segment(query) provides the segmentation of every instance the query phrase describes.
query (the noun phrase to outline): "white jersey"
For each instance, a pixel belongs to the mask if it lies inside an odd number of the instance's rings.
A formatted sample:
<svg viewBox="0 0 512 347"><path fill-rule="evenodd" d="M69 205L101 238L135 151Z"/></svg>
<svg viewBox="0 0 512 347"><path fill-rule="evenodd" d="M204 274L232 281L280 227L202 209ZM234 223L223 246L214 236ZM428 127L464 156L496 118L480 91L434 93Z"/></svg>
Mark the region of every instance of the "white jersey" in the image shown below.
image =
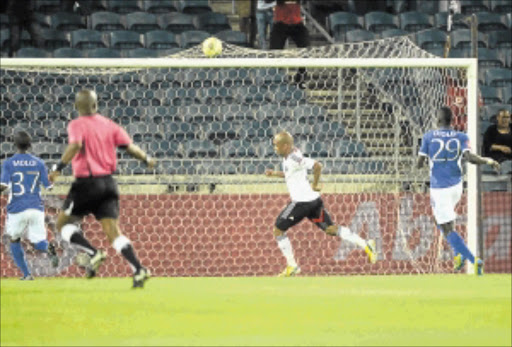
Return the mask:
<svg viewBox="0 0 512 347"><path fill-rule="evenodd" d="M285 175L286 184L291 197L291 200L295 202L307 202L315 200L319 198L320 194L312 189L307 177L308 171L312 169L315 163L315 160L304 157L300 150L295 147L290 154L285 158L283 159L282 168Z"/></svg>

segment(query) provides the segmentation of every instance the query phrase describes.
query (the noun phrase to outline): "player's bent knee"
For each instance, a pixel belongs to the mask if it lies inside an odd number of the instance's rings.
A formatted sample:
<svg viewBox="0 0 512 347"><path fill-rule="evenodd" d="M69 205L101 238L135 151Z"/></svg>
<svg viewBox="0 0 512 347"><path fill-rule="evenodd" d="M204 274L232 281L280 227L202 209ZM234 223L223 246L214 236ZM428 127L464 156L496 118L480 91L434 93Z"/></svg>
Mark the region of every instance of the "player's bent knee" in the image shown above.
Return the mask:
<svg viewBox="0 0 512 347"><path fill-rule="evenodd" d="M76 225L72 224L67 224L62 227L61 232L62 239L68 242L69 243L73 234L79 231L78 227Z"/></svg>

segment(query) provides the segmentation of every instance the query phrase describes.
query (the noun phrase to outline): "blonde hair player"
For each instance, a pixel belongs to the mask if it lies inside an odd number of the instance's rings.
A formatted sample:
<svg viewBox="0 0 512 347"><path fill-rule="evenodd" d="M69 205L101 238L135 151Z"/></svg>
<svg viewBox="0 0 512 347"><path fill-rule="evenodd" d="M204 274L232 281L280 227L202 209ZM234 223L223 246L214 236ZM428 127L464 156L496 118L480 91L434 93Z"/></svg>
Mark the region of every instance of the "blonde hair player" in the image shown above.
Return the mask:
<svg viewBox="0 0 512 347"><path fill-rule="evenodd" d="M283 158L281 171L268 170L264 173L269 177L278 177L285 178L291 201L282 211L277 218L274 227L274 233L279 248L286 259L288 265L279 276L286 277L294 276L301 271L295 259L290 241L286 234L287 230L300 222L304 217L308 219L329 235L338 237L357 245L366 252L371 263L375 263L377 259L377 254L374 240L365 240L346 227L335 225L325 207L319 193L321 189L319 183L322 167L318 161L303 156L299 149L295 147L293 138L287 131L283 131L274 136L273 143L275 153ZM311 185L307 178L307 172L312 169L314 177Z"/></svg>

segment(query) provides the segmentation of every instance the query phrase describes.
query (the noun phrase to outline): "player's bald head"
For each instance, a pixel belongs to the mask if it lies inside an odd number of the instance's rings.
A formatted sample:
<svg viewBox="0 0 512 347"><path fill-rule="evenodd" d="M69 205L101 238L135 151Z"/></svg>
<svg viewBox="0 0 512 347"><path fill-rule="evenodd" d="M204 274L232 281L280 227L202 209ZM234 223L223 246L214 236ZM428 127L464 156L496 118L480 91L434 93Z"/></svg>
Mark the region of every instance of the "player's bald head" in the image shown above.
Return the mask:
<svg viewBox="0 0 512 347"><path fill-rule="evenodd" d="M76 96L75 103L75 107L80 115L90 115L96 113L97 109L97 96L95 92L90 90L83 90L78 92Z"/></svg>
<svg viewBox="0 0 512 347"><path fill-rule="evenodd" d="M284 144L293 145L294 141L293 138L289 132L285 131L282 131L275 135L275 140L276 144Z"/></svg>

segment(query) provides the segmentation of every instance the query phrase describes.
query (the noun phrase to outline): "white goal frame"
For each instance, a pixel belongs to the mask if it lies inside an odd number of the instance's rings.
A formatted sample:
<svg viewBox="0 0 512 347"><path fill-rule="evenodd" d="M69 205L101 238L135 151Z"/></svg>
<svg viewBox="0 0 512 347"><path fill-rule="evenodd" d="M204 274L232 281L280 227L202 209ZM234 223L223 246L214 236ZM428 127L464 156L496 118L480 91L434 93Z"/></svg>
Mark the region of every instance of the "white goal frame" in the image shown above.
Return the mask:
<svg viewBox="0 0 512 347"><path fill-rule="evenodd" d="M473 144L477 144L479 135L477 105L478 67L476 58L396 58L392 59L384 58L366 58L362 59L350 58L232 58L153 58L119 59L106 58L88 59L48 58L2 58L2 69L31 68L122 68L130 69L147 68L238 68L246 67L261 68L331 68L412 68L417 67L442 68L451 67L467 69L468 124L468 135ZM467 171L467 245L473 254L477 254L478 246L478 230L480 195L478 189L478 166L469 164ZM474 274L473 264L467 264L467 274Z"/></svg>

